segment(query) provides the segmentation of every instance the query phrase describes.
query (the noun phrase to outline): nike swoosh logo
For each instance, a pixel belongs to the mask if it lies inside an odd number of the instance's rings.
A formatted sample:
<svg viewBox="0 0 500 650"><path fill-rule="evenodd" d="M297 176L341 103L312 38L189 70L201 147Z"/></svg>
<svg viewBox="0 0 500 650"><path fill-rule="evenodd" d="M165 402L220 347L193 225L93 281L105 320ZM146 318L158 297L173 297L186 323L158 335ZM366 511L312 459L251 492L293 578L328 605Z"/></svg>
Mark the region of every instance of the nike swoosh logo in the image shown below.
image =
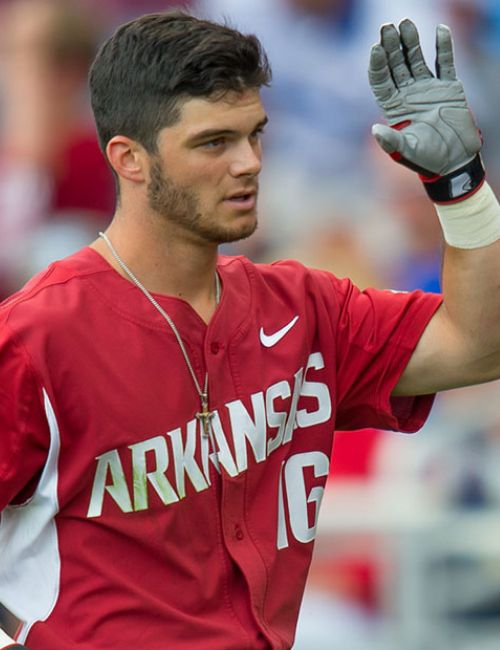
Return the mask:
<svg viewBox="0 0 500 650"><path fill-rule="evenodd" d="M268 335L266 334L261 326L260 333L260 340L263 346L267 347L271 347L277 344L294 326L300 317L297 315L286 325L275 333Z"/></svg>

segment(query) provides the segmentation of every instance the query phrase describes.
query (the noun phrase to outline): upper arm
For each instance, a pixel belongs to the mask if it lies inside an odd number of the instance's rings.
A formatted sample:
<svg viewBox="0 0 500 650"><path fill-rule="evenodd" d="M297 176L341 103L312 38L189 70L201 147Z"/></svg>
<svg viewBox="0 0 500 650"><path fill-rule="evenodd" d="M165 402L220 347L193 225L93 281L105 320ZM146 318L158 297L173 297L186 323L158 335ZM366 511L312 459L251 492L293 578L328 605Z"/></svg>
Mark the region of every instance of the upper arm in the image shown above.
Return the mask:
<svg viewBox="0 0 500 650"><path fill-rule="evenodd" d="M336 369L337 429L372 427L402 430L415 430L421 426L432 403L427 394L418 399L391 399L391 395L404 370L425 327L441 303L441 296L421 292L401 293L371 289L361 291L347 281L335 281L334 289L339 297L339 316L334 320Z"/></svg>
<svg viewBox="0 0 500 650"><path fill-rule="evenodd" d="M417 345L393 392L393 396L421 395L484 382L498 378L498 369L500 365L500 352L496 355L489 354L481 350L480 333L472 333L467 337L454 325L443 303L430 320Z"/></svg>
<svg viewBox="0 0 500 650"><path fill-rule="evenodd" d="M42 389L38 382L26 351L17 341L6 325L2 323L0 331L0 512L7 504L22 501L30 497L40 473L44 466L49 446L50 438L47 421L44 412L42 397Z"/></svg>

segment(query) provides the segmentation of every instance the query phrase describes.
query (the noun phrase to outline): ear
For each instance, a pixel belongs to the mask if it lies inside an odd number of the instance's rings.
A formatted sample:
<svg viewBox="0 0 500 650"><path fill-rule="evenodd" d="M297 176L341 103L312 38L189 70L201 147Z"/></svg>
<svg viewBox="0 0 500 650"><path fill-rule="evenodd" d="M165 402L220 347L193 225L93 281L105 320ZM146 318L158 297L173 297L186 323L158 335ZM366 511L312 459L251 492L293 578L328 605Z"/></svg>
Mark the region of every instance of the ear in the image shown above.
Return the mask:
<svg viewBox="0 0 500 650"><path fill-rule="evenodd" d="M146 181L147 161L147 156L143 147L135 141L125 136L116 135L108 143L106 149L106 154L111 165L120 178L127 180L133 183L142 183Z"/></svg>

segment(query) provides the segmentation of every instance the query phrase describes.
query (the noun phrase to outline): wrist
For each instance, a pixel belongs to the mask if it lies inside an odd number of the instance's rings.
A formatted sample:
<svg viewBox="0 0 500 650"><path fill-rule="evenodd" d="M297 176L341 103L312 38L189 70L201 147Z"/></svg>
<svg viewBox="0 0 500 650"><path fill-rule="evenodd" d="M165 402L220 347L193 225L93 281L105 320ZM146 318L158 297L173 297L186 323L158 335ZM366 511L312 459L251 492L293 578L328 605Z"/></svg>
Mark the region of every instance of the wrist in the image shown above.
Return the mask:
<svg viewBox="0 0 500 650"><path fill-rule="evenodd" d="M468 197L463 200L446 204L436 204L435 207L442 227L445 240L451 246L463 249L471 249L484 247L500 239L500 206L496 197L488 183L484 182Z"/></svg>
<svg viewBox="0 0 500 650"><path fill-rule="evenodd" d="M430 177L421 174L420 177L429 196L434 203L446 205L451 203L460 202L476 193L485 181L485 173L480 154L477 153L474 158L459 168L443 176L434 176Z"/></svg>

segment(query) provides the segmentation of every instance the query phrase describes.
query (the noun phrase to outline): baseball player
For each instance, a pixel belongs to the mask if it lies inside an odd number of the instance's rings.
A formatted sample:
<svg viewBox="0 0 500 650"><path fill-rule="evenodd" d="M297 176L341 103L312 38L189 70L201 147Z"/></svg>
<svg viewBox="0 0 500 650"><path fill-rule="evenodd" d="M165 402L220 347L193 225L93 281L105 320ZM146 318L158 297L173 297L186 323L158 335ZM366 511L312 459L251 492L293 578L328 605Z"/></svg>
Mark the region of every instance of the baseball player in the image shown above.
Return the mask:
<svg viewBox="0 0 500 650"><path fill-rule="evenodd" d="M415 432L425 420L436 391L500 377L500 207L485 180L479 153L482 142L455 74L449 29L437 27L437 74L426 68L414 24L385 25L370 58L370 82L389 125L375 125L374 137L395 160L419 172L438 211L447 243L444 261L443 296L357 289L352 283L290 261L258 266L241 257L218 257L218 244L249 236L255 229L262 132L267 120L258 89L270 82L270 66L256 38L179 12L144 16L119 28L98 53L90 77L92 103L101 145L117 179L118 207L109 228L88 247L46 269L0 307L0 600L22 623L15 640L0 636L0 647L63 650L134 649L219 650L290 649L315 537L317 516L329 467L333 430L373 427Z"/></svg>

